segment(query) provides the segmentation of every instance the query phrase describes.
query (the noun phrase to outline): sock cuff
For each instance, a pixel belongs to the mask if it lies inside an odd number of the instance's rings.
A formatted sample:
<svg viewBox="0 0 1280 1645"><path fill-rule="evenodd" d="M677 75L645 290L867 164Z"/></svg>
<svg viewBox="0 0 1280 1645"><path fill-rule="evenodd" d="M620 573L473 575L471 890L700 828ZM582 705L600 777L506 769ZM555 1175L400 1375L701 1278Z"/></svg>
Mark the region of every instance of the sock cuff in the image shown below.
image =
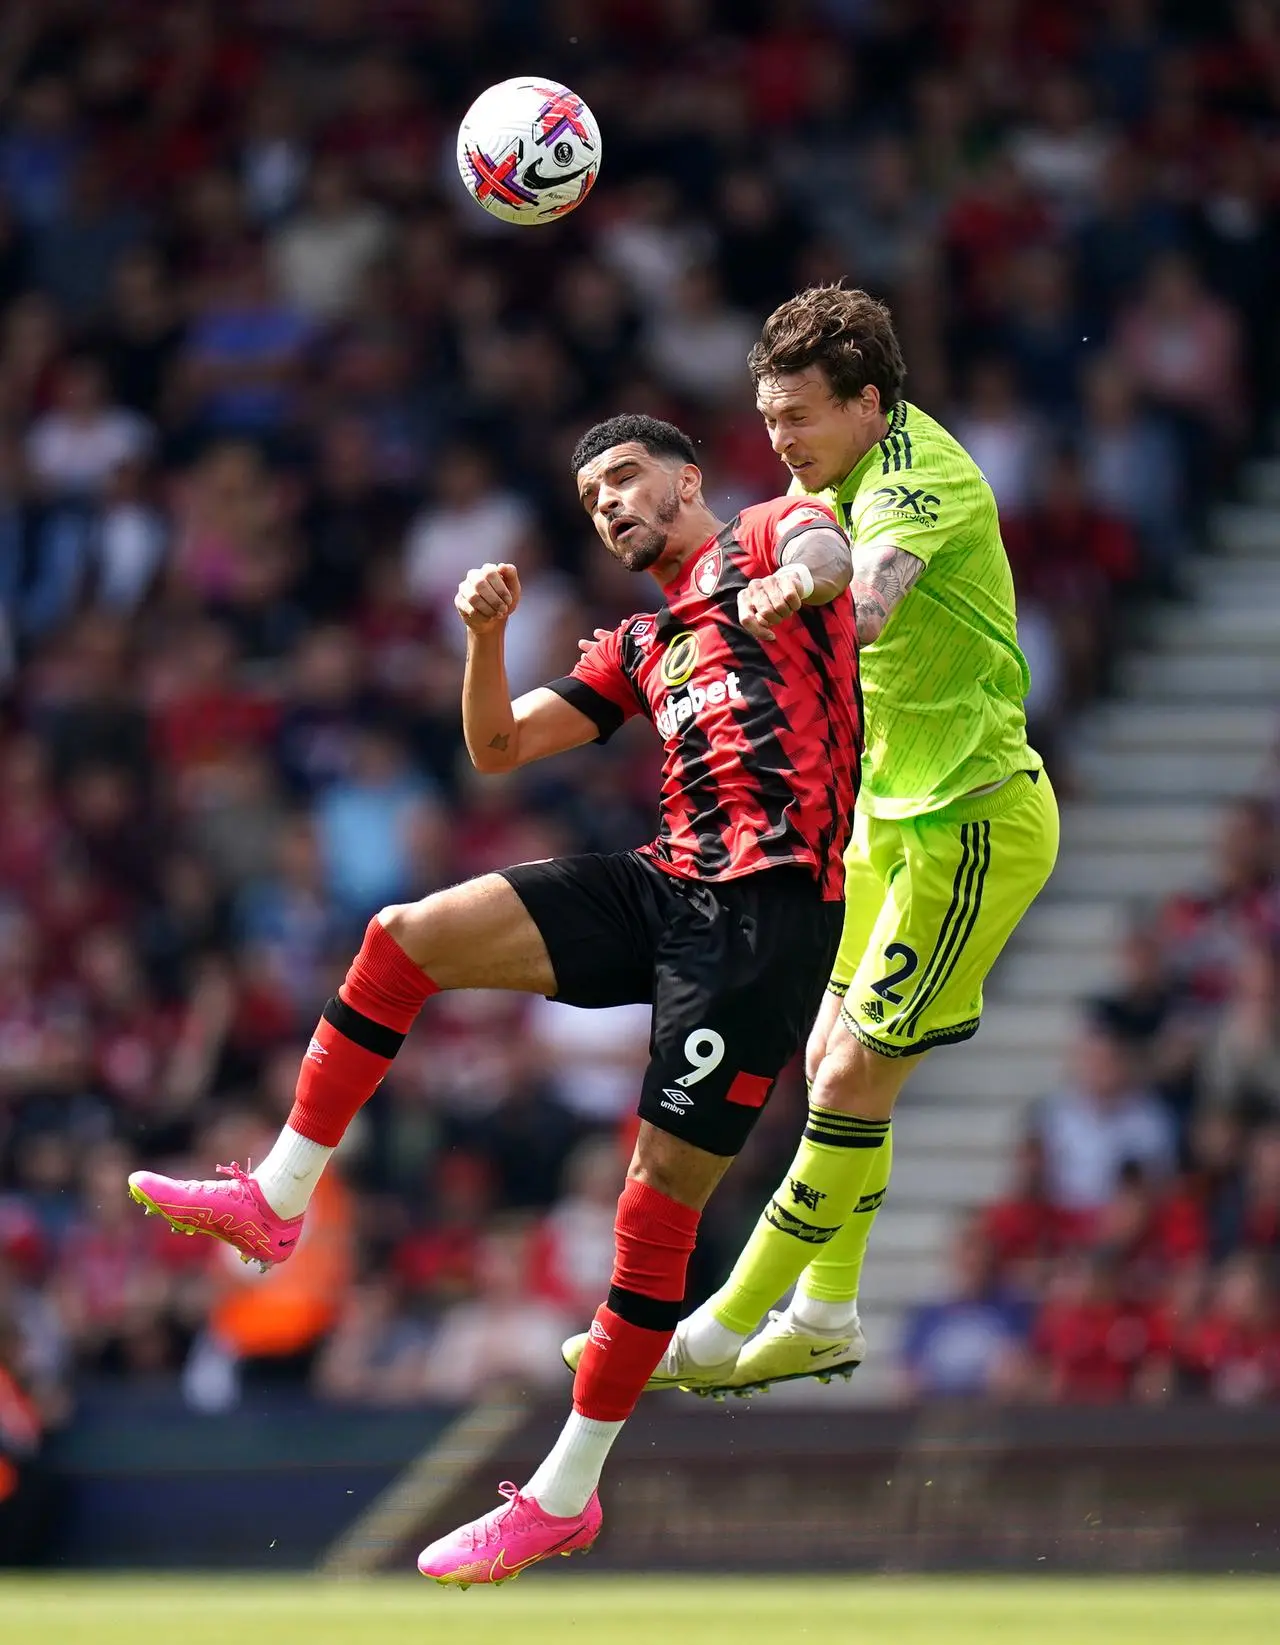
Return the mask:
<svg viewBox="0 0 1280 1645"><path fill-rule="evenodd" d="M629 1178L619 1199L615 1223L614 1287L663 1302L680 1303L684 1297L686 1265L695 1245L701 1213L644 1184Z"/></svg>
<svg viewBox="0 0 1280 1645"><path fill-rule="evenodd" d="M338 992L338 999L353 1010L401 1035L409 1031L421 1007L440 988L409 956L375 917L368 924L361 947L354 959Z"/></svg>
<svg viewBox="0 0 1280 1645"><path fill-rule="evenodd" d="M666 1232L683 1241L687 1239L689 1250L693 1246L702 1213L635 1179L627 1179L619 1199L616 1226L619 1231L641 1233L651 1239L660 1232Z"/></svg>
<svg viewBox="0 0 1280 1645"><path fill-rule="evenodd" d="M810 1103L808 1111L808 1119L803 1135L806 1140L824 1146L861 1149L881 1147L890 1132L892 1120L871 1120Z"/></svg>

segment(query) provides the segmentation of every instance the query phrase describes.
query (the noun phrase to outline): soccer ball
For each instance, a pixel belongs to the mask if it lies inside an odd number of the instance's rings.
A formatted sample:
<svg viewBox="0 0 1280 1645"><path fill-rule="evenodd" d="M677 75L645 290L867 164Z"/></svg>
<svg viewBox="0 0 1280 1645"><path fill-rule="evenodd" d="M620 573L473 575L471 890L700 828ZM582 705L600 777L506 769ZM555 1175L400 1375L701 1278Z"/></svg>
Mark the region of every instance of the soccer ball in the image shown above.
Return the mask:
<svg viewBox="0 0 1280 1645"><path fill-rule="evenodd" d="M491 86L476 99L462 121L457 140L457 161L462 181L473 198L489 213L514 224L536 224L564 216L583 201L595 182L601 160L601 138L596 120L581 98L561 84L548 79L520 77Z"/></svg>

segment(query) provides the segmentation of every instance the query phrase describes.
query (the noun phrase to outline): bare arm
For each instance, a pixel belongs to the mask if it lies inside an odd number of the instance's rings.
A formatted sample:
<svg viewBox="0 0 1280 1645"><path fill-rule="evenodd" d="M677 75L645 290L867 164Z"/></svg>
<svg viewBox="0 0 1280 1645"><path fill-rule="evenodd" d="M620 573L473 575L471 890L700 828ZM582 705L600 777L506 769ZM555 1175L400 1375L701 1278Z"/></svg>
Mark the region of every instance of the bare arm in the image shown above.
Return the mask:
<svg viewBox="0 0 1280 1645"><path fill-rule="evenodd" d="M925 569L925 562L907 551L890 545L861 551L855 547L853 554L853 570L850 585L854 601L859 644L865 646L877 639L883 631L893 611Z"/></svg>
<svg viewBox="0 0 1280 1645"><path fill-rule="evenodd" d="M537 687L511 702L506 676L501 629L494 636L469 636L463 688L463 724L465 741L474 768L483 773L507 772L536 760L595 741L600 732L592 720L548 688Z"/></svg>
<svg viewBox="0 0 1280 1645"><path fill-rule="evenodd" d="M842 531L831 526L806 529L793 536L785 543L780 558L780 567L799 565L807 568L813 580L813 591L801 600L805 605L823 605L829 603L850 586L853 566L849 541Z"/></svg>
<svg viewBox="0 0 1280 1645"><path fill-rule="evenodd" d="M521 597L516 568L491 564L467 574L454 603L468 630L462 697L464 739L474 768L484 773L500 773L594 740L600 733L591 719L548 688L536 688L512 702L505 667L505 623Z"/></svg>

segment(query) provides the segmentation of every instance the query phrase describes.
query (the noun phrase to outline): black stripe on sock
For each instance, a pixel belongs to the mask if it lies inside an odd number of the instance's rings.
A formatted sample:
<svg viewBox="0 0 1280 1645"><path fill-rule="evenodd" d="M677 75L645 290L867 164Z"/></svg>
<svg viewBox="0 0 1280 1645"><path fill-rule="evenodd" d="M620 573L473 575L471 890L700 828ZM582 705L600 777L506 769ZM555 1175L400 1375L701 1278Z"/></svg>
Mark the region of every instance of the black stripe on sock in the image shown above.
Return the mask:
<svg viewBox="0 0 1280 1645"><path fill-rule="evenodd" d="M839 1226L821 1227L808 1224L784 1208L775 1199L770 1201L764 1213L765 1219L773 1227L806 1243L817 1245L825 1244L839 1232Z"/></svg>
<svg viewBox="0 0 1280 1645"><path fill-rule="evenodd" d="M352 1008L335 995L326 1003L321 1016L341 1034L365 1050L388 1060L394 1059L404 1042L405 1035L397 1032Z"/></svg>
<svg viewBox="0 0 1280 1645"><path fill-rule="evenodd" d="M611 1285L605 1305L621 1319L638 1328L654 1331L673 1332L680 1319L683 1303L662 1301L616 1285Z"/></svg>
<svg viewBox="0 0 1280 1645"><path fill-rule="evenodd" d="M810 1122L851 1130L884 1132L888 1130L890 1121L871 1120L862 1116L854 1115L822 1105L812 1104L809 1107L809 1118Z"/></svg>
<svg viewBox="0 0 1280 1645"><path fill-rule="evenodd" d="M805 1140L829 1147L859 1149L874 1149L882 1147L884 1142L884 1135L865 1135L834 1130L823 1130L811 1126L806 1127L803 1136Z"/></svg>
<svg viewBox="0 0 1280 1645"><path fill-rule="evenodd" d="M854 1208L855 1214L871 1212L879 1208L885 1197L886 1189L881 1190L862 1196Z"/></svg>

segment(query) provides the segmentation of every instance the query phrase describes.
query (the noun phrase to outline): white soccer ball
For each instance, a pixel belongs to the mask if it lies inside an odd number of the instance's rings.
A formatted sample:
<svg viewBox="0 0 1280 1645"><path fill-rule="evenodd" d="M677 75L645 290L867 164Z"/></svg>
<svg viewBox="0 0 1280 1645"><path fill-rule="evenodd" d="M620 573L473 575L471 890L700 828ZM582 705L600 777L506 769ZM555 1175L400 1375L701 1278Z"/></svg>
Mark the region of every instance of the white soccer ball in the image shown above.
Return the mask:
<svg viewBox="0 0 1280 1645"><path fill-rule="evenodd" d="M457 140L457 161L462 181L474 200L492 215L517 224L538 224L565 215L583 201L595 182L601 160L601 139L597 122L581 98L566 87L548 78L518 77L491 86L476 99L462 121Z"/></svg>

